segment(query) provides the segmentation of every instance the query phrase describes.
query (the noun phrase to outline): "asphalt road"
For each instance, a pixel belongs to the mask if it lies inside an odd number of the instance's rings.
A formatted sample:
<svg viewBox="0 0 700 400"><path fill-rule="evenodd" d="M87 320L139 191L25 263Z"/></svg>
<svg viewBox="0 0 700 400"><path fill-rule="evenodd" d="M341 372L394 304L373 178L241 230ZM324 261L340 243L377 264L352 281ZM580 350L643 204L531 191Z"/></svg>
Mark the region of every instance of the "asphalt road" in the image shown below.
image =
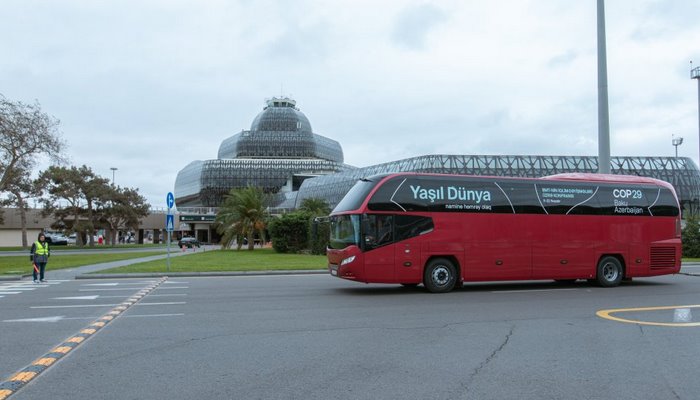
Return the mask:
<svg viewBox="0 0 700 400"><path fill-rule="evenodd" d="M471 284L451 293L438 295L391 285L368 285L344 281L325 275L301 276L170 278L10 397L18 399L473 399L696 399L700 390L698 363L700 356L700 327L690 326L700 318L699 307L641 310L634 309L666 306L700 306L700 277L681 275L641 279L608 290L580 282L568 286L547 282ZM153 279L54 281L47 285L15 287L14 295L10 283L1 283L0 298L0 380L4 380L154 281ZM613 309L633 309L608 313L613 318L635 320L649 325L600 318L595 312Z"/></svg>

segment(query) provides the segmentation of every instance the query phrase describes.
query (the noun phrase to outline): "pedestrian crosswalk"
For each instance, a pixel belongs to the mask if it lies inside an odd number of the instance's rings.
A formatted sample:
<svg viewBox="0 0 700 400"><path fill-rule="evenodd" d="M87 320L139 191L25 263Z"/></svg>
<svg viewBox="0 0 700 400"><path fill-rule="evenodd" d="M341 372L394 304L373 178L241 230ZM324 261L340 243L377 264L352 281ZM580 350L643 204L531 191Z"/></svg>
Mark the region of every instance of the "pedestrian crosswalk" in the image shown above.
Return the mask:
<svg viewBox="0 0 700 400"><path fill-rule="evenodd" d="M40 283L35 283L32 281L22 281L4 282L0 282L0 298L2 298L11 295L15 295L42 289L53 285L61 284L62 282L66 282L66 280L53 280Z"/></svg>

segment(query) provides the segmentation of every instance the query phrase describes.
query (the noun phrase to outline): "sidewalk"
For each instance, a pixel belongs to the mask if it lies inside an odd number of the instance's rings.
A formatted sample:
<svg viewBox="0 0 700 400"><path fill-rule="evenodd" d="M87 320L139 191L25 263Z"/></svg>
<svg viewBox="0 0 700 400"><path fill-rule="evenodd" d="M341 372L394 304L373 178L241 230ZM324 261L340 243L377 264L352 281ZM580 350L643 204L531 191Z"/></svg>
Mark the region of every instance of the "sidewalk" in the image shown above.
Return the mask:
<svg viewBox="0 0 700 400"><path fill-rule="evenodd" d="M76 279L81 275L108 269L149 261L158 260L167 258L167 254L161 254L139 258L96 264L64 269L51 270L50 263L47 267L46 274L47 279L63 280ZM0 276L0 281L13 281L25 279L31 279L32 275L29 273L25 275L16 275ZM176 257L195 253L189 252L172 251L170 257Z"/></svg>

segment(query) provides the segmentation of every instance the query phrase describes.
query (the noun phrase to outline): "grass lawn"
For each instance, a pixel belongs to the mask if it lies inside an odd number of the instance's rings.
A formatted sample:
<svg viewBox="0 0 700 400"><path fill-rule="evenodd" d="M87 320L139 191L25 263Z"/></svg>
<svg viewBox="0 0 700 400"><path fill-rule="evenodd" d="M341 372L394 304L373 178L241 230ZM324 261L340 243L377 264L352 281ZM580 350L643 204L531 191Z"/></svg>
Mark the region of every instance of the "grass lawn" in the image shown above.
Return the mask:
<svg viewBox="0 0 700 400"><path fill-rule="evenodd" d="M90 254L70 255L52 254L47 265L47 271L69 268L128 259L147 257L157 255L152 252L119 253L101 254ZM13 275L28 274L32 273L32 264L29 258L29 254L22 256L6 256L0 257L0 275L5 274Z"/></svg>
<svg viewBox="0 0 700 400"><path fill-rule="evenodd" d="M325 255L283 254L277 253L271 249L255 249L254 251L242 250L217 250L202 252L182 257L171 257L170 261L171 265L170 272L198 272L221 271L248 271L271 270L310 270L327 268L327 259ZM100 271L98 273L153 273L166 272L166 259L159 260Z"/></svg>
<svg viewBox="0 0 700 400"><path fill-rule="evenodd" d="M84 250L82 249L91 250L104 250L125 249L148 248L166 248L166 244L119 244L114 246L110 245L96 245L92 247L88 245L82 246L68 245L70 246L62 245L50 245L51 251L62 250ZM5 251L22 251L24 250L28 252L34 242L32 240L27 247L17 246L0 247L0 252ZM176 243L172 243L170 247L177 247Z"/></svg>

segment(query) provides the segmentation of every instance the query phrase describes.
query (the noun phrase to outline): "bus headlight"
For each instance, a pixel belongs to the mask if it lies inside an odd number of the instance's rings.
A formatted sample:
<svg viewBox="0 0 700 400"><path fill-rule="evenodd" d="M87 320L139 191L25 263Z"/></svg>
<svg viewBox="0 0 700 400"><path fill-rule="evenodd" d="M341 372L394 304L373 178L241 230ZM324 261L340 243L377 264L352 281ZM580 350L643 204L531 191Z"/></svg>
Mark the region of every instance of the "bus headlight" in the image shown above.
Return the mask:
<svg viewBox="0 0 700 400"><path fill-rule="evenodd" d="M341 266L344 265L348 264L354 261L355 260L355 256L353 254L353 256L343 259L340 264Z"/></svg>

